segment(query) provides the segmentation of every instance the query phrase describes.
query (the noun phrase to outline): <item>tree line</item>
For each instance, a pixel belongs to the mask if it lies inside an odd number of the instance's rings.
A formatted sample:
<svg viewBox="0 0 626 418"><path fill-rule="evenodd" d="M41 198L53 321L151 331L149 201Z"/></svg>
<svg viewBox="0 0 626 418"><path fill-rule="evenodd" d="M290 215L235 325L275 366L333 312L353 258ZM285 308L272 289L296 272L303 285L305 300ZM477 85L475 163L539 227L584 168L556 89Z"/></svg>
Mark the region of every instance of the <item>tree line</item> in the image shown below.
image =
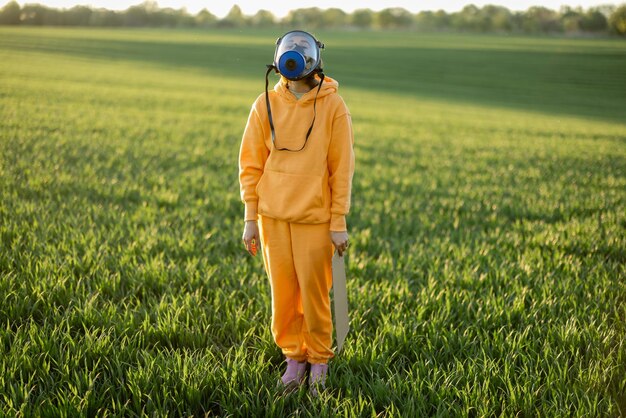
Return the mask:
<svg viewBox="0 0 626 418"><path fill-rule="evenodd" d="M10 1L0 11L0 25L29 25L119 27L175 27L228 28L251 27L265 28L276 27L280 28L333 29L346 28L384 30L449 31L520 33L613 34L626 36L626 3L619 6L609 5L587 8L563 6L557 11L541 6L534 6L524 11L512 11L503 6L487 5L481 8L471 4L456 12L448 13L443 10L412 13L402 8L389 8L378 11L362 8L349 14L338 8L321 9L316 7L296 9L280 20L267 10L261 10L252 16L244 15L240 7L235 5L225 17L219 18L205 8L193 15L184 9L160 8L155 1L150 0L121 11L117 11L78 5L68 9L57 9L38 4L25 4L21 7L16 1Z"/></svg>

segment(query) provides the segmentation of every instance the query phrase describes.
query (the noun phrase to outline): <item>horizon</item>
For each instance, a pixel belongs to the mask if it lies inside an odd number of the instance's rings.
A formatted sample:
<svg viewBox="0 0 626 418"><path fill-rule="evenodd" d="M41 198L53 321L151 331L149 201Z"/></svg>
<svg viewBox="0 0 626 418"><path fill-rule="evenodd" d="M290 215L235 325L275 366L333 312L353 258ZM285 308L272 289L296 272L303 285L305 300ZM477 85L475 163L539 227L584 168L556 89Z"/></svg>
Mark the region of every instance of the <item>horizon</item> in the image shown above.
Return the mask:
<svg viewBox="0 0 626 418"><path fill-rule="evenodd" d="M235 4L240 7L244 15L254 15L260 10L268 10L278 18L283 18L292 10L302 8L317 7L321 9L338 8L349 14L359 9L370 9L374 11L397 7L405 9L412 13L418 13L422 11L432 11L443 10L448 13L457 12L471 4L481 8L487 5L503 6L512 11L524 11L534 6L540 6L559 11L562 7L580 8L585 10L594 7L617 5L620 3L601 1L578 1L568 4L558 0L545 0L539 3L531 0L510 0L499 2L483 1L485 2L451 0L440 2L431 0L423 2L419 6L412 2L405 0L393 1L389 0L377 1L369 0L358 2L354 1L342 2L343 7L337 7L337 3L326 0L322 0L315 2L302 2L296 5L288 6L283 2L274 0L265 2L263 7L259 7L257 2L249 0L225 2L208 6L203 1L191 0L180 2L169 0L154 2L161 8L184 9L193 15L204 8L219 18L225 17ZM51 8L68 9L77 6L85 6L96 9L101 8L112 10L125 10L132 6L140 5L143 1L109 0L75 1L71 0L44 0L31 2L16 1L21 6L32 3L40 4Z"/></svg>

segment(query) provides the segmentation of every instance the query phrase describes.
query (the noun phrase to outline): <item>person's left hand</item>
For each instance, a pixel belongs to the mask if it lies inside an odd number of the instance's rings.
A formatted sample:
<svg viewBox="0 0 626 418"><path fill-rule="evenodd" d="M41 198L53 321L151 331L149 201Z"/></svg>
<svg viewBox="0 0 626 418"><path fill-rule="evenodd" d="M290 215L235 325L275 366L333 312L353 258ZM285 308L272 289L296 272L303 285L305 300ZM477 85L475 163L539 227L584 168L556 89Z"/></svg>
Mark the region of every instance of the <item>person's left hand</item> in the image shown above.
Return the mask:
<svg viewBox="0 0 626 418"><path fill-rule="evenodd" d="M347 249L349 245L348 239L348 235L347 231L331 231L331 239L340 256L343 256L343 254Z"/></svg>

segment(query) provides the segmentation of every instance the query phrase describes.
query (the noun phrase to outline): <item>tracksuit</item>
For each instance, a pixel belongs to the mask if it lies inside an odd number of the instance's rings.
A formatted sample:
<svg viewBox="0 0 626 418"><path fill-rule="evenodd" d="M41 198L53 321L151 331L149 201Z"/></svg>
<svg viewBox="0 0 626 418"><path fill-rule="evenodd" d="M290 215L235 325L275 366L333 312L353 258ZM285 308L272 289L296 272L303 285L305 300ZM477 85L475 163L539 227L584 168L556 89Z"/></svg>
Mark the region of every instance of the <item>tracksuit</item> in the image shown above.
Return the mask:
<svg viewBox="0 0 626 418"><path fill-rule="evenodd" d="M332 286L331 260L334 249L330 237L330 231L347 231L345 217L350 207L351 186L355 161L353 146L353 136L350 113L338 92L338 82L326 76L316 100L314 126L303 150L297 152L280 151L276 148L299 149L303 144L314 115L313 107L317 86L298 99L288 88L287 80L281 79L269 94L275 130L275 141L273 145L264 92L259 96L252 106L241 143L239 158L239 174L241 197L245 205L245 219L258 221L264 265L270 280L272 301L272 318L271 329L274 340L286 357L311 363L326 363L333 357L332 342L332 322L329 293Z"/></svg>

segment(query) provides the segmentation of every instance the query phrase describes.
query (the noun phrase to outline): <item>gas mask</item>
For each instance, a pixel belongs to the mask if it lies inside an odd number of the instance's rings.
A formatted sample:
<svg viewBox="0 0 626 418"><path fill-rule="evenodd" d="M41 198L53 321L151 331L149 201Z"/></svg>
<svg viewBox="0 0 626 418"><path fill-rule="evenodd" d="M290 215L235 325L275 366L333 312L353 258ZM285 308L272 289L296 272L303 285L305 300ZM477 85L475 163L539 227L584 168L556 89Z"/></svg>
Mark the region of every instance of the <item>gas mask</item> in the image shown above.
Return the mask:
<svg viewBox="0 0 626 418"><path fill-rule="evenodd" d="M321 66L320 49L324 49L324 44L315 39L311 34L301 31L292 31L287 33L277 40L273 66L286 78L294 81L302 79L316 71L321 71Z"/></svg>
<svg viewBox="0 0 626 418"><path fill-rule="evenodd" d="M324 76L320 54L320 49L324 49L324 44L319 41L312 35L303 31L296 30L288 32L277 40L273 64L267 66L265 90L265 95L269 121L274 148L279 151L287 151L296 152L301 151L305 147L313 128L316 116L316 105L317 97L324 81ZM272 70L276 71L289 80L294 81L301 80L313 74L317 73L320 78L314 102L313 111L314 109L313 119L306 135L304 143L301 148L294 150L286 148L281 148L276 145L276 139L275 128L273 122L268 91L269 81L268 77Z"/></svg>

